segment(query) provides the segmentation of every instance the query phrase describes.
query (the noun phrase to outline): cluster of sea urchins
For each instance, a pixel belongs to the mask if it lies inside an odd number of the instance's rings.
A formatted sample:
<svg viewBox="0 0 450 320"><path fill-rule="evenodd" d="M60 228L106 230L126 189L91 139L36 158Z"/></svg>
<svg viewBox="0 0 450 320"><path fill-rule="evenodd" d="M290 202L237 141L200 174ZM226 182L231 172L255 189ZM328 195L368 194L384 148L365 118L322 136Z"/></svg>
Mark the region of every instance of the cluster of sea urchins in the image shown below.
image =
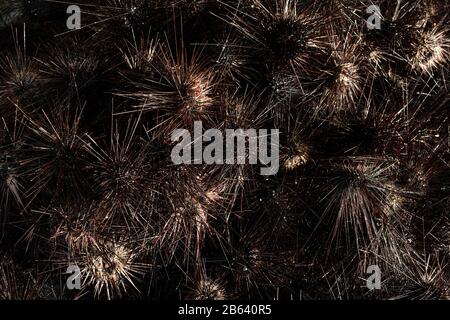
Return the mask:
<svg viewBox="0 0 450 320"><path fill-rule="evenodd" d="M138 299L444 299L450 297L450 169L448 126L450 103L450 5L448 0L304 0L79 0L82 29L68 30L67 1L0 0L0 298L13 299L133 298ZM175 129L193 130L195 121L201 121L204 129L279 129L279 173L262 177L257 166L249 164L175 165L170 157L174 144L170 136ZM368 267L376 264L381 271L381 289L367 288ZM81 272L81 290L65 285L75 265ZM380 26L369 28L373 5L380 7Z"/></svg>

